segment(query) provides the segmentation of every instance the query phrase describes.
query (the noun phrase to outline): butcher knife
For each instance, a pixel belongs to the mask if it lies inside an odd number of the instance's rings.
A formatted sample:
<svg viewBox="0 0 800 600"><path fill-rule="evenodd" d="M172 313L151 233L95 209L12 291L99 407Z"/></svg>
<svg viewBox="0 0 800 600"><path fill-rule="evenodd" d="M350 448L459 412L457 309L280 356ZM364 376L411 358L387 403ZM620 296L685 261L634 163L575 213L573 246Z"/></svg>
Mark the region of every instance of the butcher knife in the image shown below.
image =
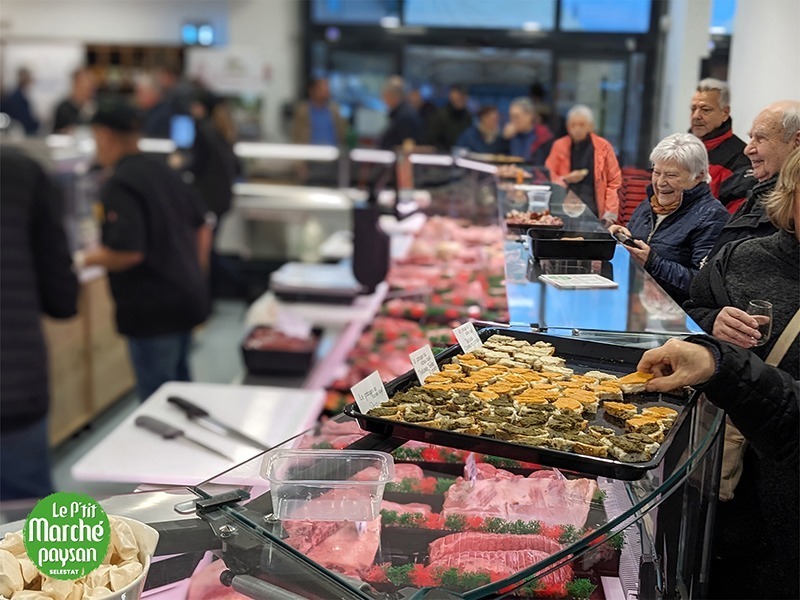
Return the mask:
<svg viewBox="0 0 800 600"><path fill-rule="evenodd" d="M269 447L211 416L209 412L202 408L183 398L172 396L166 400L177 407L185 413L188 419L205 428L217 434L224 435L241 442L264 451L271 450Z"/></svg>
<svg viewBox="0 0 800 600"><path fill-rule="evenodd" d="M212 447L188 436L181 430L165 422L150 416L143 416L136 417L135 424L138 426L158 435L167 440L184 441L188 442L205 450L223 458L229 461L233 461L233 459Z"/></svg>

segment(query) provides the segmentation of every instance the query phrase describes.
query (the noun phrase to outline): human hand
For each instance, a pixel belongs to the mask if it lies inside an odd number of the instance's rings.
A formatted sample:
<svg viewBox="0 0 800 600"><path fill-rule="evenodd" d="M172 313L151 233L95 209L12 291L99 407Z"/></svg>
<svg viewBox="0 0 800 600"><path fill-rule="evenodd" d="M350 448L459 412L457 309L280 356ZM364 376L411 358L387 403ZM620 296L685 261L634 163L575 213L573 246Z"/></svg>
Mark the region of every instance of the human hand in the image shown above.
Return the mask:
<svg viewBox="0 0 800 600"><path fill-rule="evenodd" d="M714 322L712 330L712 335L718 339L732 343L743 348L749 349L755 346L757 340L762 336L758 330L758 323L754 317L739 309L731 306L725 306L718 314Z"/></svg>
<svg viewBox="0 0 800 600"><path fill-rule="evenodd" d="M715 374L716 366L713 353L707 348L701 345L670 338L664 346L645 352L637 366L638 371L652 373L655 377L647 383L646 388L647 392L667 392L686 386L690 386L705 383Z"/></svg>
<svg viewBox="0 0 800 600"><path fill-rule="evenodd" d="M622 225L616 224L612 224L609 228L609 233L614 236L620 233L628 237L633 237L631 233L628 228Z"/></svg>
<svg viewBox="0 0 800 600"><path fill-rule="evenodd" d="M633 242L637 246L624 245L625 249L629 251L635 261L642 266L645 265L649 257L651 250L650 246L641 240L634 239Z"/></svg>
<svg viewBox="0 0 800 600"><path fill-rule="evenodd" d="M503 131L503 136L505 139L509 139L515 136L517 133L516 127L510 122L504 126Z"/></svg>
<svg viewBox="0 0 800 600"><path fill-rule="evenodd" d="M564 182L571 184L577 183L581 181L585 178L588 173L588 169L580 169L578 170L574 170L569 173L563 177Z"/></svg>

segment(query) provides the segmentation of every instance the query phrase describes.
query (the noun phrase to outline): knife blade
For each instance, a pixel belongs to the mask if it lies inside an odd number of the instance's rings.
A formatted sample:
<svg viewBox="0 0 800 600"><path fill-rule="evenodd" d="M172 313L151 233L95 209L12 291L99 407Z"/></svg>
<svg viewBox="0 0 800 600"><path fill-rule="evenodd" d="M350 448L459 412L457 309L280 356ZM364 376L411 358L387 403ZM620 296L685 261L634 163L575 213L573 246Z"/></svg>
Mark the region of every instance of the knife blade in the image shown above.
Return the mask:
<svg viewBox="0 0 800 600"><path fill-rule="evenodd" d="M135 425L158 435L167 440L184 441L194 445L193 447L198 446L209 452L233 462L232 458L214 448L186 435L182 430L156 418L149 416L143 415L136 418Z"/></svg>
<svg viewBox="0 0 800 600"><path fill-rule="evenodd" d="M248 445L264 451L270 450L270 447L211 416L209 412L201 407L183 398L175 396L171 396L166 400L184 412L188 419L213 432L221 435L225 435Z"/></svg>

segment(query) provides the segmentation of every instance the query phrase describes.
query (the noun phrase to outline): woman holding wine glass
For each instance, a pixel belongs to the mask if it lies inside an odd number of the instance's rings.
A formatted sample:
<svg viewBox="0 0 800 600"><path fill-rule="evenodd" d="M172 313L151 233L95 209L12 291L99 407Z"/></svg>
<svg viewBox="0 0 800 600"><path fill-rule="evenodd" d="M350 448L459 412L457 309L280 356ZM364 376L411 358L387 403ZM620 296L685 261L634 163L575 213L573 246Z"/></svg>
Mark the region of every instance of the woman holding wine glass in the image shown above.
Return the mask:
<svg viewBox="0 0 800 600"><path fill-rule="evenodd" d="M684 308L700 327L717 338L752 350L762 359L766 359L800 306L800 247L797 223L800 218L800 149L793 152L784 164L774 191L766 202L767 215L780 230L771 236L732 242L723 247L699 273L692 284L690 300L685 303ZM795 335L777 366L800 380L800 342Z"/></svg>

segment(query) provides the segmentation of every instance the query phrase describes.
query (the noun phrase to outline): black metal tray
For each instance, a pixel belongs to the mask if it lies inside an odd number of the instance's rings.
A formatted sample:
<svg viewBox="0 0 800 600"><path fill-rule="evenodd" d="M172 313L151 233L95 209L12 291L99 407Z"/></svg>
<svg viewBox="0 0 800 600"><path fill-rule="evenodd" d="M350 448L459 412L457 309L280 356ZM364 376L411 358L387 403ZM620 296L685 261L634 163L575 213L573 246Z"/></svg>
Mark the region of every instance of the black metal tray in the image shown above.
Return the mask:
<svg viewBox="0 0 800 600"><path fill-rule="evenodd" d="M626 396L624 401L641 407L665 404L679 412L676 421L668 432L656 455L650 461L642 463L626 463L610 458L601 458L498 440L493 438L452 432L404 422L375 417L361 413L354 402L343 409L345 414L356 419L362 429L389 437L418 441L504 457L582 473L630 481L640 479L659 465L695 402L697 394L693 393L687 398L671 394L644 393ZM571 338L545 335L515 329L485 328L478 332L483 341L496 334L504 335L531 342L542 341L551 343L555 347L557 355L565 359L569 367L580 373L595 370L621 375L633 372L644 350ZM409 371L386 385L387 394L391 397L394 393L417 385L416 373ZM620 433L624 430L619 421L606 419L602 403L597 414L589 423L609 427ZM442 364L461 352L460 346L456 345L437 355L437 363Z"/></svg>
<svg viewBox="0 0 800 600"><path fill-rule="evenodd" d="M530 252L535 259L585 259L609 261L613 258L616 248L617 241L607 232L588 232L534 228L530 228L527 234L530 239ZM580 241L565 241L561 238L579 238L584 238Z"/></svg>

